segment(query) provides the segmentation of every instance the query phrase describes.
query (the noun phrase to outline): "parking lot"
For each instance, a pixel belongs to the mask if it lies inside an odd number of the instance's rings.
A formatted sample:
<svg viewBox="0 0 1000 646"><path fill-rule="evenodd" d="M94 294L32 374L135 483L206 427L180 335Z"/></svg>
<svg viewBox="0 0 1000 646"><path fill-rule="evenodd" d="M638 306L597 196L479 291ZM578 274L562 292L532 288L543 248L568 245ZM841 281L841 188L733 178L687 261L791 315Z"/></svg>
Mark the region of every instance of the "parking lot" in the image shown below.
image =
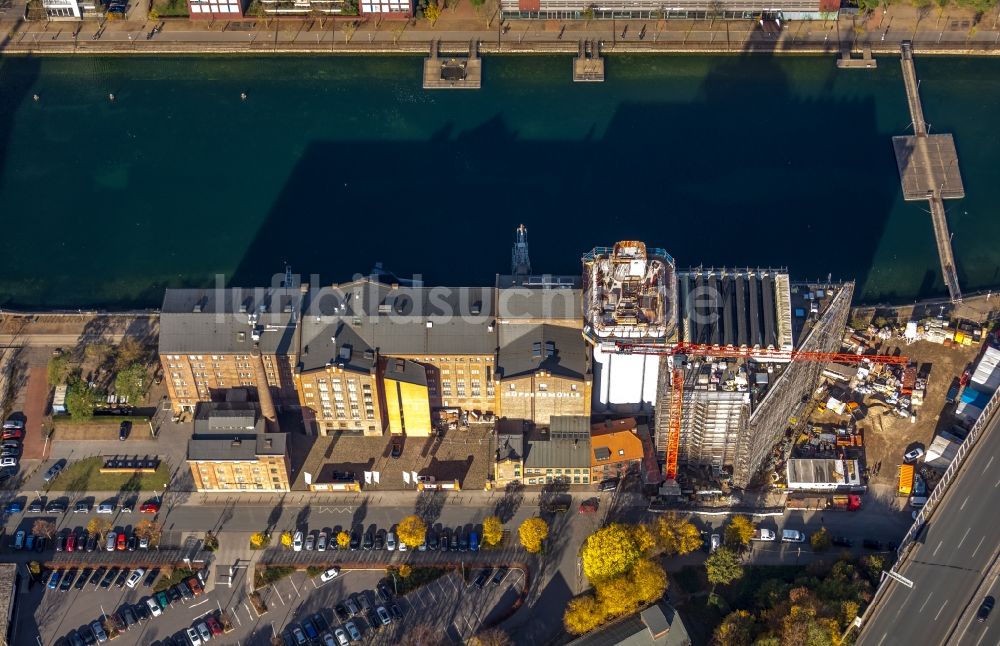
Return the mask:
<svg viewBox="0 0 1000 646"><path fill-rule="evenodd" d="M436 635L446 635L449 642L460 643L472 636L486 623L491 622L509 611L523 591L526 575L519 569L510 569L499 583L493 583L493 576L497 571L492 568L482 587L477 587L474 582L481 569L472 567L466 571L468 583L460 571L451 572L407 594L387 602L381 601L375 591L379 581L387 580L384 570L342 570L341 575L329 582L321 582L319 577L310 577L304 572L297 572L266 587L262 596L270 609L260 623L272 626L273 633L294 641L292 631L296 628L302 629L305 621L329 624L331 633L351 620L361 634L361 644L397 645L407 632L417 626L424 626ZM339 617L334 607L351 597L360 606L364 595L370 608L352 617ZM392 604L398 606L402 619L392 618L390 625L383 625L374 610L380 605L390 608ZM259 640L271 634L256 635L251 643L267 643ZM323 622L316 622L313 618L318 612Z"/></svg>

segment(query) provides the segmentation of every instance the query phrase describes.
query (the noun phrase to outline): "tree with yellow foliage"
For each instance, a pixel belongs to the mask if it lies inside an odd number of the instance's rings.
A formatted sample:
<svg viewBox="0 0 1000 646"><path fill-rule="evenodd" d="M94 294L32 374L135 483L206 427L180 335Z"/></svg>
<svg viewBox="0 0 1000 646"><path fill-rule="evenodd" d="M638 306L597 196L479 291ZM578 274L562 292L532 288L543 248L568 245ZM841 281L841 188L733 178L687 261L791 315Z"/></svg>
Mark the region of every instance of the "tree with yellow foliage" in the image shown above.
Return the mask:
<svg viewBox="0 0 1000 646"><path fill-rule="evenodd" d="M401 564L398 569L399 576L402 578L407 578L412 575L412 567L407 564Z"/></svg>
<svg viewBox="0 0 1000 646"><path fill-rule="evenodd" d="M88 533L92 534L96 534L104 537L111 528L112 524L107 518L97 517L89 520L86 528ZM37 531L33 533L40 534Z"/></svg>
<svg viewBox="0 0 1000 646"><path fill-rule="evenodd" d="M749 544L753 537L755 529L755 525L751 519L744 515L737 515L731 519L724 532L725 543L731 547L741 548Z"/></svg>
<svg viewBox="0 0 1000 646"><path fill-rule="evenodd" d="M340 531L336 537L336 541L338 546L341 550L345 550L349 548L350 542L350 536L348 532L344 531Z"/></svg>
<svg viewBox="0 0 1000 646"><path fill-rule="evenodd" d="M675 515L668 515L659 518L656 525L656 532L665 555L683 555L694 551L700 548L703 541L697 528L689 521L682 519Z"/></svg>
<svg viewBox="0 0 1000 646"><path fill-rule="evenodd" d="M396 532L400 540L409 546L416 547L420 545L425 541L426 535L426 526L423 520L417 515L411 515L402 519L398 525Z"/></svg>
<svg viewBox="0 0 1000 646"><path fill-rule="evenodd" d="M662 566L653 560L644 559L635 564L630 572L631 586L633 593L640 604L652 602L661 598L667 589L668 583L667 575Z"/></svg>
<svg viewBox="0 0 1000 646"><path fill-rule="evenodd" d="M424 10L424 17L433 25L440 17L441 13L441 9L438 5L435 0L430 0L427 6Z"/></svg>
<svg viewBox="0 0 1000 646"><path fill-rule="evenodd" d="M483 530L482 541L484 546L493 547L499 545L503 537L503 528L500 519L496 516L490 516L483 520Z"/></svg>
<svg viewBox="0 0 1000 646"><path fill-rule="evenodd" d="M530 553L540 553L543 541L548 537L549 531L548 524L542 518L536 517L526 519L519 527L518 532L521 544Z"/></svg>
<svg viewBox="0 0 1000 646"><path fill-rule="evenodd" d="M643 556L650 556L656 549L658 542L655 535L648 525L644 524L639 524L634 527L632 531L633 535L633 540L637 548Z"/></svg>
<svg viewBox="0 0 1000 646"><path fill-rule="evenodd" d="M582 549L583 571L592 583L611 578L627 572L638 559L642 556L642 552L637 544L634 529L619 523L613 523L588 536Z"/></svg>
<svg viewBox="0 0 1000 646"><path fill-rule="evenodd" d="M255 532L250 537L249 541L251 549L257 550L266 548L270 542L270 536L264 532Z"/></svg>
<svg viewBox="0 0 1000 646"><path fill-rule="evenodd" d="M293 546L293 535L291 531L283 531L280 536L280 543L284 548L289 549Z"/></svg>
<svg viewBox="0 0 1000 646"><path fill-rule="evenodd" d="M712 646L750 646L753 641L753 633L754 619L750 612L743 610L736 610L728 615L717 627L713 635Z"/></svg>
<svg viewBox="0 0 1000 646"><path fill-rule="evenodd" d="M603 623L605 617L602 607L594 597L588 595L571 600L568 605L564 617L564 625L568 633L579 635L589 632Z"/></svg>

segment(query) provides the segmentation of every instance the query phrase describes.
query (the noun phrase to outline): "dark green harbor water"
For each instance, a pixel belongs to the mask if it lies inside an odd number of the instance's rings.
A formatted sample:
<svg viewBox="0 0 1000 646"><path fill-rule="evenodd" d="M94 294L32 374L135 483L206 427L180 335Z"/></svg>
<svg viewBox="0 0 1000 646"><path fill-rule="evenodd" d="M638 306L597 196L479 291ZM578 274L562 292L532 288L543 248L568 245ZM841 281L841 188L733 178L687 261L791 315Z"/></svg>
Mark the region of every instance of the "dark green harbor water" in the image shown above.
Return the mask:
<svg viewBox="0 0 1000 646"><path fill-rule="evenodd" d="M883 58L877 71L836 71L833 58L611 57L605 84L572 84L569 58L490 58L485 62L483 91L424 93L418 58L132 59L0 59L0 304L9 307L157 306L164 286L213 285L216 273L244 286L267 281L289 261L294 270L339 283L381 261L401 276L420 272L428 282L447 284L491 283L495 273L507 271L514 227L527 224L535 272L576 273L581 252L625 238L640 238L670 251L681 265L784 265L798 278L855 278L866 301L904 301L943 294L930 219L921 203L903 203L889 137L906 132L909 121L898 61ZM1000 111L1000 60L921 58L916 63L931 131L955 133L968 198L947 203L963 291L1000 286L1000 162L996 118Z"/></svg>

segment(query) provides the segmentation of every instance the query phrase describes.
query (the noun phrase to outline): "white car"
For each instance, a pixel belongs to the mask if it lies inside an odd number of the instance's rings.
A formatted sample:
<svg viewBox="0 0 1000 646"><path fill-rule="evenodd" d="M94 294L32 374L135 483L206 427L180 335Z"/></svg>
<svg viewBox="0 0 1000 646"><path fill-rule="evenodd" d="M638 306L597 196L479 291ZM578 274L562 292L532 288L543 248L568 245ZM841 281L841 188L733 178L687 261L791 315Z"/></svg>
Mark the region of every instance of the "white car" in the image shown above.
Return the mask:
<svg viewBox="0 0 1000 646"><path fill-rule="evenodd" d="M194 646L199 646L202 642L201 638L195 628L190 627L186 630L186 634L190 643Z"/></svg>
<svg viewBox="0 0 1000 646"><path fill-rule="evenodd" d="M398 551L403 552L407 551L407 546L405 542L401 540L400 540L398 544Z"/></svg>
<svg viewBox="0 0 1000 646"><path fill-rule="evenodd" d="M348 646L350 640L349 639L347 634L343 628L336 628L335 635L340 646Z"/></svg>
<svg viewBox="0 0 1000 646"><path fill-rule="evenodd" d="M303 535L301 531L295 531L293 538L293 550L297 552L302 550L303 546Z"/></svg>
<svg viewBox="0 0 1000 646"><path fill-rule="evenodd" d="M0 467L16 467L18 463L18 459L11 457L4 457L0 459Z"/></svg>
<svg viewBox="0 0 1000 646"><path fill-rule="evenodd" d="M714 552L720 547L721 543L721 537L718 533L713 533L710 537L710 552Z"/></svg>
<svg viewBox="0 0 1000 646"><path fill-rule="evenodd" d="M321 581L326 582L330 581L338 576L340 571L339 567L331 567L323 572L320 577Z"/></svg>
<svg viewBox="0 0 1000 646"><path fill-rule="evenodd" d="M386 549L389 551L395 551L397 546L396 540L395 536L393 532L388 532L386 536Z"/></svg>
<svg viewBox="0 0 1000 646"><path fill-rule="evenodd" d="M210 630L205 622L200 622L196 627L200 635L203 642L207 642L211 640L212 636Z"/></svg>
<svg viewBox="0 0 1000 646"><path fill-rule="evenodd" d="M921 458L925 454L924 449L918 447L904 454L903 458L904 462L908 464L915 462Z"/></svg>
<svg viewBox="0 0 1000 646"><path fill-rule="evenodd" d="M162 609L157 601L153 598L147 598L146 604L150 611L153 617L159 617L162 613Z"/></svg>
<svg viewBox="0 0 1000 646"><path fill-rule="evenodd" d="M131 575L127 578L126 585L130 588L134 588L139 582L145 574L145 568L139 568L134 570Z"/></svg>
<svg viewBox="0 0 1000 646"><path fill-rule="evenodd" d="M97 508L97 514L113 514L115 510L115 503L101 503Z"/></svg>

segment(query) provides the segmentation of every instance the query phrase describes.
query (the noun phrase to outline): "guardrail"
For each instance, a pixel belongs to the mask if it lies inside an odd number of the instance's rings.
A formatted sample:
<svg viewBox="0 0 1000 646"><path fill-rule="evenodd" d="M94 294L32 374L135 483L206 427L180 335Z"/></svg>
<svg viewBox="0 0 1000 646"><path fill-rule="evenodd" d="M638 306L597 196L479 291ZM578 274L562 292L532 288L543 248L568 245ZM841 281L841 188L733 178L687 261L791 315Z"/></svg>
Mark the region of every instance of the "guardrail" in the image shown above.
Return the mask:
<svg viewBox="0 0 1000 646"><path fill-rule="evenodd" d="M950 484L955 478L965 459L991 419L1000 407L1000 388L991 398L959 447L954 458L937 485L930 494L926 503L901 541L897 551L897 563L901 561L919 533L923 528L929 516L945 495ZM884 599L891 577L887 576L879 586L873 598L857 622L858 627L863 626L872 611ZM890 571L896 568L894 564Z"/></svg>

